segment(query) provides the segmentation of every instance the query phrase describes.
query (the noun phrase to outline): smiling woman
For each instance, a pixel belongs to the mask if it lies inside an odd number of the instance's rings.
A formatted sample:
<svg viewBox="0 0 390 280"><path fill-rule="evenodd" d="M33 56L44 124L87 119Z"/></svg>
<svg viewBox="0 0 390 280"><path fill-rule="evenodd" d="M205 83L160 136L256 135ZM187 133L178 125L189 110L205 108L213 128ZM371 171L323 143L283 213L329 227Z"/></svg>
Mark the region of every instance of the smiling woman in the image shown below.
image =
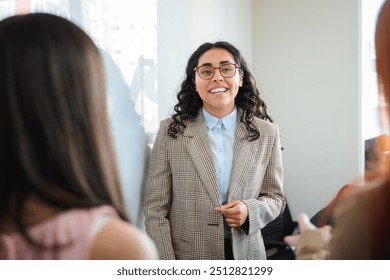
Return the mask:
<svg viewBox="0 0 390 280"><path fill-rule="evenodd" d="M236 76L236 65L230 52L222 48L216 48L206 51L199 59L197 69L195 77L195 86L196 90L203 102L203 108L211 114L218 118L222 118L232 112L234 108L234 100L238 92L238 88L242 86L243 73L241 69ZM221 65L218 67L214 67L214 65ZM213 71L217 69L220 71Z"/></svg>
<svg viewBox="0 0 390 280"><path fill-rule="evenodd" d="M186 69L186 76L177 95L178 102L175 106L175 114L161 122L152 153L144 206L146 230L158 247L161 259L265 259L266 255L260 230L282 212L285 206L280 139L278 127L272 122L245 60L234 46L227 42L203 43L189 58Z"/></svg>

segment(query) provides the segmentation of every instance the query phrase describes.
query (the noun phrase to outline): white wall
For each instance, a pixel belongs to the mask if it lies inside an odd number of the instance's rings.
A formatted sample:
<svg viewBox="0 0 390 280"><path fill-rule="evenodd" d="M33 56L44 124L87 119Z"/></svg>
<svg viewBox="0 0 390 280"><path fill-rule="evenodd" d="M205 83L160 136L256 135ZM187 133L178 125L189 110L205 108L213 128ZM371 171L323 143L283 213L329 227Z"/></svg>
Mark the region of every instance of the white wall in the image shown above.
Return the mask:
<svg viewBox="0 0 390 280"><path fill-rule="evenodd" d="M176 100L177 89L183 77L187 60L193 51L204 41L228 40L239 48L246 59L272 115L280 128L282 144L284 148L285 190L293 215L303 211L312 215L329 201L339 188L363 172L360 112L359 63L359 9L360 1L351 0L202 0L159 0L158 5L158 68L159 116L161 120L171 113Z"/></svg>
<svg viewBox="0 0 390 280"><path fill-rule="evenodd" d="M186 64L191 54L195 51L198 46L207 41L212 42L219 40L225 40L230 42L237 46L248 61L249 65L252 60L252 37L251 0L158 0L158 81L159 103L159 115L160 119L167 118L173 111L173 107L177 101L176 96L177 90L184 76Z"/></svg>
<svg viewBox="0 0 390 280"><path fill-rule="evenodd" d="M363 170L360 113L359 62L359 9L360 1L352 0L253 0L253 72L265 100L268 104L271 114L280 128L282 145L286 148L283 153L285 176L285 192L294 216L302 211L312 215L329 201L339 188L360 174Z"/></svg>

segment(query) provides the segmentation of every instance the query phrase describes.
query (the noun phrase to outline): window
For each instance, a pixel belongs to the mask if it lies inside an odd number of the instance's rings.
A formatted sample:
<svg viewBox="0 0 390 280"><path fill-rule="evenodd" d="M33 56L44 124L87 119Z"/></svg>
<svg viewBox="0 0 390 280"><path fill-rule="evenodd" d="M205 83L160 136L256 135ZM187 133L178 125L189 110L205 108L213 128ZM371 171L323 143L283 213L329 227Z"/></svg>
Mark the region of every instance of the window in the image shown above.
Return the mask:
<svg viewBox="0 0 390 280"><path fill-rule="evenodd" d="M129 0L125 1L119 0L34 0L18 0L8 1L0 1L0 19L16 14L31 12L46 12L66 17L81 26L94 40L104 53L108 55L119 69L121 75L129 89L129 96L135 104L136 111L141 117L146 133L154 133L158 128L157 81L156 67L157 61L157 0ZM115 108L114 100L110 100L111 109Z"/></svg>

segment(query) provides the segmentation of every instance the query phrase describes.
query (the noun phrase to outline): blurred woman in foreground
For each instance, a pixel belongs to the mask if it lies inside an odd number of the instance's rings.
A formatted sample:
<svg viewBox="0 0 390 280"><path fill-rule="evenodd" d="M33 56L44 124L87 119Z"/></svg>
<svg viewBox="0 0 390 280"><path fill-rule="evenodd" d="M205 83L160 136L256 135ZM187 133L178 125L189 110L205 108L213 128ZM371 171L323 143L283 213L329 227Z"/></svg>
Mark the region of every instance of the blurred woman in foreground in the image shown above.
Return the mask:
<svg viewBox="0 0 390 280"><path fill-rule="evenodd" d="M66 19L48 14L29 14L7 18L0 22L0 209L0 259L157 259L156 249L147 236L127 222L124 213L114 153L111 142L107 117L105 88L103 66L98 50L86 33Z"/></svg>

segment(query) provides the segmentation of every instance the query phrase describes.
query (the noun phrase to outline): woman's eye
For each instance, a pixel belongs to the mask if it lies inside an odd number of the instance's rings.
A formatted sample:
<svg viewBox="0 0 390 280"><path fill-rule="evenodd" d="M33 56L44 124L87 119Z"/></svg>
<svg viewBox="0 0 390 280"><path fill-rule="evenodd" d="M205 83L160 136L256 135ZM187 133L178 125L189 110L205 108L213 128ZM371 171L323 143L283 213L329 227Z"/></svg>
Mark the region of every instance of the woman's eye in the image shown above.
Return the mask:
<svg viewBox="0 0 390 280"><path fill-rule="evenodd" d="M227 66L228 67L223 67L222 70L222 72L227 73L232 72L233 71L233 67Z"/></svg>
<svg viewBox="0 0 390 280"><path fill-rule="evenodd" d="M212 72L212 70L210 69L203 69L201 72L201 74L206 75L213 73Z"/></svg>

